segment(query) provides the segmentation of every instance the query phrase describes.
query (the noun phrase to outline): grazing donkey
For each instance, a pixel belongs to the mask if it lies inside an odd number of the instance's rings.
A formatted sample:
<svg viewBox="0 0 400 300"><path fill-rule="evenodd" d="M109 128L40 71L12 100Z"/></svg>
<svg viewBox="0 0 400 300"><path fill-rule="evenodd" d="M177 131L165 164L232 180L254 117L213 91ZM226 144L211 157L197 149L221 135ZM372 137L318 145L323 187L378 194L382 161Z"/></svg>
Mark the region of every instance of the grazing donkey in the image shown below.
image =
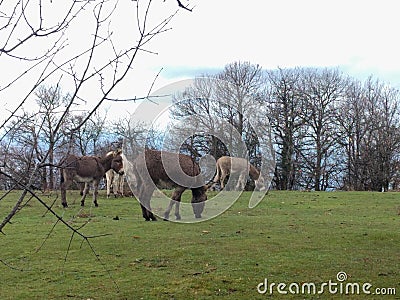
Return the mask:
<svg viewBox="0 0 400 300"><path fill-rule="evenodd" d="M121 170L119 173L115 172L112 168L105 173L106 178L107 198L111 197L110 196L110 191L112 186L113 193L115 198L119 195L124 196L124 187L123 189L124 182L124 178L122 173L121 175Z"/></svg>
<svg viewBox="0 0 400 300"><path fill-rule="evenodd" d="M156 217L153 215L150 204L151 197L155 189L157 184L169 184L176 188L172 195L169 205L164 214L164 220L168 220L170 212L174 204L176 205L175 210L175 216L177 220L181 219L179 210L182 193L187 189L192 189L192 208L196 218L201 218L207 198L206 193L207 188L204 185L200 173L200 167L191 157L183 154L178 154L162 151L152 150L146 149L144 153L140 154L133 162L134 173L136 178L136 189L135 193L141 205L143 218L147 221L151 220L156 221Z"/></svg>
<svg viewBox="0 0 400 300"><path fill-rule="evenodd" d="M85 183L85 187L83 191L81 202L81 206L84 206L85 198L89 190L89 184L87 183L93 182L93 201L96 207L98 206L97 200L98 186L100 181L104 176L106 171L112 169L118 173L123 172L123 166L121 154L121 151L108 152L105 157L87 156L80 157L73 155L68 155L63 164L63 167L61 171L61 199L63 207L68 207L66 199L66 190L74 180L79 183Z"/></svg>
<svg viewBox="0 0 400 300"><path fill-rule="evenodd" d="M238 182L235 188L236 190L240 190L244 189L246 176L249 175L251 179L255 180L255 189L262 191L266 190L264 179L260 172L244 158L236 157L222 156L217 160L216 165L216 175L213 181L216 183L219 179L221 188L222 190L224 187L224 183L226 176L230 174L234 175L239 174Z"/></svg>

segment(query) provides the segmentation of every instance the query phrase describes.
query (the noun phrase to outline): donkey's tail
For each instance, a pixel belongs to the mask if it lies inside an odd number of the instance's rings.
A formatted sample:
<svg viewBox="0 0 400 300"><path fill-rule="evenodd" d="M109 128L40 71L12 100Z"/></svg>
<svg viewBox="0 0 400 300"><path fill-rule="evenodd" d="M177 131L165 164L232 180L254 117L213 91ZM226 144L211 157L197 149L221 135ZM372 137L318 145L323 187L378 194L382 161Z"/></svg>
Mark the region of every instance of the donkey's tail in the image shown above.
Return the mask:
<svg viewBox="0 0 400 300"><path fill-rule="evenodd" d="M216 167L216 174L213 180L214 183L216 183L220 180L220 176L221 168L217 160Z"/></svg>

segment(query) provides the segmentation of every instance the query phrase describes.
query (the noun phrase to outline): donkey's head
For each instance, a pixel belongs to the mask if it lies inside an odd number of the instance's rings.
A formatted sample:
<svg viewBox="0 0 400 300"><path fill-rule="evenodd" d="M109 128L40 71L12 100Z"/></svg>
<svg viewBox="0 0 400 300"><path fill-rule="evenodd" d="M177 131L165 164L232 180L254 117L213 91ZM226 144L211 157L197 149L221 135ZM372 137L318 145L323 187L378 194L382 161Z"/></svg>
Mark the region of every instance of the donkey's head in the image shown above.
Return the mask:
<svg viewBox="0 0 400 300"><path fill-rule="evenodd" d="M261 192L266 190L265 181L265 180L261 173L260 173L259 177L255 181L255 189L259 191L261 191Z"/></svg>
<svg viewBox="0 0 400 300"><path fill-rule="evenodd" d="M111 165L111 169L118 173L118 174L123 175L124 173L122 155L121 157L122 151L123 150L119 150L111 152L110 152L106 155L112 155Z"/></svg>
<svg viewBox="0 0 400 300"><path fill-rule="evenodd" d="M194 188L192 190L192 204L193 212L196 218L201 218L201 215L204 209L206 200L207 200L207 194L206 196L207 187L205 186L200 186L202 187Z"/></svg>

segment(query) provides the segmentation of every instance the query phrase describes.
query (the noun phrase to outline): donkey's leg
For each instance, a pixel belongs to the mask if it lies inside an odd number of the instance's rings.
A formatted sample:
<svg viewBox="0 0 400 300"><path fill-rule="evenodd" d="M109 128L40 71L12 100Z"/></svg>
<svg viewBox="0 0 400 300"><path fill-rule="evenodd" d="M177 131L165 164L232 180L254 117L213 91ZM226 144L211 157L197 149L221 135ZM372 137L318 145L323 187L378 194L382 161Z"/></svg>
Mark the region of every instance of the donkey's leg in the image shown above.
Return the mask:
<svg viewBox="0 0 400 300"><path fill-rule="evenodd" d="M214 183L218 183L216 182L220 181L220 176L221 176L220 172L220 168L218 164L216 166L216 174L213 180Z"/></svg>
<svg viewBox="0 0 400 300"><path fill-rule="evenodd" d="M66 198L66 191L72 182L72 180L63 174L61 177L60 187L61 193L61 201L64 208L68 207L67 201Z"/></svg>
<svg viewBox="0 0 400 300"><path fill-rule="evenodd" d="M237 184L235 188L236 191L240 191L244 189L245 185L245 178L246 174L243 172L242 172L239 177Z"/></svg>
<svg viewBox="0 0 400 300"><path fill-rule="evenodd" d="M83 194L81 200L81 206L84 206L85 199L87 194L88 194L89 190L89 183L85 182L84 187Z"/></svg>
<svg viewBox="0 0 400 300"><path fill-rule="evenodd" d="M98 208L97 198L98 194L99 180L94 180L93 183L93 202L96 208L97 206Z"/></svg>
<svg viewBox="0 0 400 300"><path fill-rule="evenodd" d="M174 205L175 203L175 214L176 220L180 220L181 219L180 212L179 213L180 206L181 196L185 189L186 188L181 187L177 187L174 191L171 198L169 205L166 210L164 214L164 220L168 220L169 218L170 212L172 208Z"/></svg>
<svg viewBox="0 0 400 300"><path fill-rule="evenodd" d="M227 175L222 169L220 179L220 186L221 190L224 189L224 182Z"/></svg>
<svg viewBox="0 0 400 300"><path fill-rule="evenodd" d="M176 200L175 205L175 214L176 220L181 220L180 209L180 203L181 205L180 198L178 202L178 200Z"/></svg>
<svg viewBox="0 0 400 300"><path fill-rule="evenodd" d="M78 183L78 184L80 187L80 196L83 196L84 189L86 184L84 183Z"/></svg>
<svg viewBox="0 0 400 300"><path fill-rule="evenodd" d="M173 193L172 196L172 200L176 201L175 202L175 214L176 220L181 220L180 212L180 208L181 196L185 189L184 187L177 187Z"/></svg>
<svg viewBox="0 0 400 300"><path fill-rule="evenodd" d="M118 189L117 193L123 197L124 197L124 175L120 175L119 173L118 178Z"/></svg>
<svg viewBox="0 0 400 300"><path fill-rule="evenodd" d="M139 193L139 200L141 205L142 213L143 218L147 221L154 220L152 221L157 221L156 217L153 214L151 210L150 202L152 194L154 189L152 188L146 187L142 187L142 188Z"/></svg>
<svg viewBox="0 0 400 300"><path fill-rule="evenodd" d="M146 221L150 221L150 218L148 216L147 209L141 202L140 204L142 212L142 215L145 220Z"/></svg>
<svg viewBox="0 0 400 300"><path fill-rule="evenodd" d="M113 186L114 174L115 173L112 173L106 172L106 184L107 194L107 198L109 198L111 189L111 186ZM113 190L114 192L114 187Z"/></svg>
<svg viewBox="0 0 400 300"><path fill-rule="evenodd" d="M175 201L171 199L167 208L165 212L164 213L164 220L166 221L170 220L169 219L170 212L175 203Z"/></svg>
<svg viewBox="0 0 400 300"><path fill-rule="evenodd" d="M120 192L120 177L119 173L117 177L116 175L113 180L112 186L113 188L113 192L114 198L117 198L119 196Z"/></svg>

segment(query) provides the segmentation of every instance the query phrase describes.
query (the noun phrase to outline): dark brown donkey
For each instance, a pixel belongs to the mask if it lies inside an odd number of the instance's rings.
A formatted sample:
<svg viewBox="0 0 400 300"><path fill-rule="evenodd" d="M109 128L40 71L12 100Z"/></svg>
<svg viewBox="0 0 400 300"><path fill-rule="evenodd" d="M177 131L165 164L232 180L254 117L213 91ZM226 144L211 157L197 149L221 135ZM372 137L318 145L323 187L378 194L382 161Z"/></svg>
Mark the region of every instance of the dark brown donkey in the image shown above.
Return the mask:
<svg viewBox="0 0 400 300"><path fill-rule="evenodd" d="M93 201L96 207L98 205L97 200L98 186L100 181L108 170L112 169L118 173L123 172L123 166L121 154L121 151L113 151L108 153L104 157L86 156L79 157L74 155L68 155L63 164L63 167L61 171L61 199L63 207L68 207L66 199L66 191L72 182L73 181L80 183L85 183L85 187L82 195L81 206L84 206L85 198L89 190L89 183L93 182Z"/></svg>
<svg viewBox="0 0 400 300"><path fill-rule="evenodd" d="M135 195L139 200L141 205L143 218L147 221L157 221L151 210L150 201L157 184L164 184L172 185L175 189L172 195L170 203L164 214L164 219L168 221L170 212L174 204L176 205L175 212L175 216L177 220L181 219L179 209L182 193L187 189L192 189L192 206L195 217L200 218L204 209L205 201L207 200L206 191L206 187L203 183L201 178L199 165L189 156L181 154L176 154L163 151L149 150L145 150L145 152L138 156L133 162L134 173L136 178L136 186ZM179 166L178 163L178 156L179 158Z"/></svg>

